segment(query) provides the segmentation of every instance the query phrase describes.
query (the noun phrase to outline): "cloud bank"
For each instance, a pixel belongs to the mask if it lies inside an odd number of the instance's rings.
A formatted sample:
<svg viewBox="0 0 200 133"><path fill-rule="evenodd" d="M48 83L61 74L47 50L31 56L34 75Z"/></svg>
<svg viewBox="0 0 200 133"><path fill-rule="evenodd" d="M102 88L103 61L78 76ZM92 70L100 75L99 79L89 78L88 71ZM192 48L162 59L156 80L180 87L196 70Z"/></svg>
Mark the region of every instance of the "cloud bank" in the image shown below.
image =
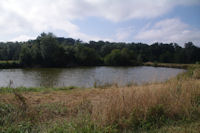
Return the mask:
<svg viewBox="0 0 200 133"><path fill-rule="evenodd" d="M172 18L174 19L167 19L160 21L156 23L150 28L148 28L148 26L140 31L135 37L135 39L146 41L151 43L158 42L164 42L168 43L173 42L177 42L182 45L187 42L190 41L194 42L195 44L199 44L200 42L200 31L192 28L188 25L182 22L178 19L176 18Z"/></svg>
<svg viewBox="0 0 200 133"><path fill-rule="evenodd" d="M57 1L51 0L0 0L0 30L1 28L0 36L0 41L17 40L26 40L30 37L31 38L36 37L39 33L43 32L54 31L60 33L66 33L65 37L68 36L75 38L79 38L85 41L91 40L113 40L113 38L103 38L100 36L89 35L81 32L79 26L74 24L72 20L77 20L87 19L87 17L99 17L103 19L116 23L133 19L150 19L155 18L161 16L169 11L176 6L181 5L192 5L199 4L200 2L199 0L125 0L127 1L121 0L55 0ZM137 36L138 39L155 40L156 35L149 35L152 33L158 34L156 30L161 29L160 34L167 34L162 25L164 23L168 26L171 21L178 21L176 20L164 20L165 22L159 22L162 24L157 23L153 28L146 31L141 31ZM191 29L182 33L184 28L187 28L188 26L184 24L180 22L182 27L178 27L182 29L181 36L170 36L170 39L174 39L176 41L184 35L190 35ZM124 39L129 36L128 32L123 34L115 33L119 38ZM189 37L188 39L194 39L200 32L196 31L195 35ZM176 28L171 27L173 31ZM166 40L167 38L162 39Z"/></svg>

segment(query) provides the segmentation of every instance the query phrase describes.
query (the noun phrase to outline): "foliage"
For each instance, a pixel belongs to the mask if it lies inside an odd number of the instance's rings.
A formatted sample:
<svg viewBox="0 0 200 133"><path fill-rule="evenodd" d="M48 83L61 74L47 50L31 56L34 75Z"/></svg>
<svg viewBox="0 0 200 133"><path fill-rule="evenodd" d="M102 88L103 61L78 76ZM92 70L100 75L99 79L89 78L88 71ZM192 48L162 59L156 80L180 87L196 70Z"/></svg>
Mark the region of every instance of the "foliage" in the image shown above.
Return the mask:
<svg viewBox="0 0 200 133"><path fill-rule="evenodd" d="M34 40L30 40L26 42L12 42L0 43L0 60L6 61L9 60L20 60L20 65L31 67L55 67L78 66L86 66L109 65L119 66L124 65L137 65L143 62L151 62L174 63L198 63L200 60L200 48L195 46L192 42L185 43L185 47L181 47L175 43L166 43L168 44L160 43L155 43L151 45L140 43L124 43L97 41L83 42L80 40L75 40L71 38L63 38L57 37L51 33L43 33ZM2 68L6 67L6 65L9 67L9 64L3 64L5 65L0 66ZM14 67L16 65L11 65Z"/></svg>
<svg viewBox="0 0 200 133"><path fill-rule="evenodd" d="M108 65L120 66L135 65L136 63L134 56L134 55L133 51L126 49L128 48L123 48L122 50L116 49L112 50L112 52L105 57L104 60L105 64Z"/></svg>
<svg viewBox="0 0 200 133"><path fill-rule="evenodd" d="M87 65L85 66L90 65L99 65L101 61L99 56L95 51L94 49L82 46L83 45L78 45L76 48L76 55L75 53L76 61L77 59L79 65Z"/></svg>
<svg viewBox="0 0 200 133"><path fill-rule="evenodd" d="M20 58L20 63L25 66L30 66L32 62L32 59L31 50L28 46L24 45L23 46L21 50L19 60Z"/></svg>

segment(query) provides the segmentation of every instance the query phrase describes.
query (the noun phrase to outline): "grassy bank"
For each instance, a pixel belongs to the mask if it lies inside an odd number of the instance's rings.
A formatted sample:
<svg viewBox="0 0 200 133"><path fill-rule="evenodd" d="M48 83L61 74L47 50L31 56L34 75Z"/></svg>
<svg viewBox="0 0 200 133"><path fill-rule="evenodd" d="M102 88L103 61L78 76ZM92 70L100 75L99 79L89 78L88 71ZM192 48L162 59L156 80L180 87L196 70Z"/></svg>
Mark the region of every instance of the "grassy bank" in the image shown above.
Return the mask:
<svg viewBox="0 0 200 133"><path fill-rule="evenodd" d="M141 85L134 85L126 87L117 87L115 86L102 89L95 88L93 89L61 89L46 89L46 91L42 91L33 88L28 91L24 88L13 89L9 88L3 88L0 92L0 132L7 133L20 132L42 132L46 133L48 132L52 133L57 132L61 133L66 132L73 133L111 133L111 132L115 133L122 132L126 133L133 132L161 132L159 133L172 132L178 133L187 132L198 133L200 130L200 68L197 64L187 69L188 71L164 83L156 83Z"/></svg>
<svg viewBox="0 0 200 133"><path fill-rule="evenodd" d="M13 68L21 68L22 67L18 60L15 61L13 60L2 61L1 59L0 64L0 69L4 69Z"/></svg>
<svg viewBox="0 0 200 133"><path fill-rule="evenodd" d="M37 87L28 87L30 88L24 87L19 87L15 88L7 87L1 87L0 90L0 94L13 93L17 92L18 93L33 92L39 92L43 93L53 91L68 91L76 89L77 90L81 88L73 86L69 86L67 87L61 87L53 88Z"/></svg>
<svg viewBox="0 0 200 133"><path fill-rule="evenodd" d="M143 63L144 66L148 66L159 67L164 67L175 68L179 68L186 69L190 68L194 66L194 64L181 64L169 63L165 63L151 62L147 62Z"/></svg>

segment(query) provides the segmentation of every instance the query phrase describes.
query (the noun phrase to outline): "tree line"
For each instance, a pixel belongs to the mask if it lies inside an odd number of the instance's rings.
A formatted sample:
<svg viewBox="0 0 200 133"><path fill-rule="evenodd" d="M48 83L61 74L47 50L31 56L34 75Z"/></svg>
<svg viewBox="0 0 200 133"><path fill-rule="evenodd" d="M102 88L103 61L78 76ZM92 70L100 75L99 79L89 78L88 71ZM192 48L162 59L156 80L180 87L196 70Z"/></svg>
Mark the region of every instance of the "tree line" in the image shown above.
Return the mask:
<svg viewBox="0 0 200 133"><path fill-rule="evenodd" d="M130 43L101 41L95 42L97 41L84 42L70 38L65 38L57 37L51 33L43 33L34 40L30 40L26 42L12 42L0 43L0 60L6 61L7 60L18 60L22 66L29 67L56 67L79 66L97 66L102 65L119 66L140 65L141 63L150 61L151 62L174 63L195 63L200 61L200 48L196 46L191 42L185 43L185 47L181 47L176 43L156 43L149 45L142 43Z"/></svg>

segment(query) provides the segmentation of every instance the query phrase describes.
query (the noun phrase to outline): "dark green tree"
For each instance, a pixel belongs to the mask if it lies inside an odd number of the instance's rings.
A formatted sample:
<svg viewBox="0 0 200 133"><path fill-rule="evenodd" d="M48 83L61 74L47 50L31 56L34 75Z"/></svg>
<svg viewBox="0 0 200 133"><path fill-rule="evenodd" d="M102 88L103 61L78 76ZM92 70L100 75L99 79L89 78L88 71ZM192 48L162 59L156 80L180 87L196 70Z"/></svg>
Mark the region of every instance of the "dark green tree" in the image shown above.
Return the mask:
<svg viewBox="0 0 200 133"><path fill-rule="evenodd" d="M82 45L78 45L76 48L76 52L75 56L77 61L79 65L85 65L89 66L94 65L99 65L101 63L100 56L96 53L94 49L83 46Z"/></svg>
<svg viewBox="0 0 200 133"><path fill-rule="evenodd" d="M32 59L31 50L27 45L23 45L19 56L20 63L24 66L31 66L32 64Z"/></svg>
<svg viewBox="0 0 200 133"><path fill-rule="evenodd" d="M42 34L40 34L42 35L38 37L39 44L41 52L41 54L43 61L43 65L48 66L54 66L58 65L56 64L57 58L61 58L59 56L59 52L58 52L59 50L58 41L57 41L55 36L51 33L46 34L44 33Z"/></svg>

